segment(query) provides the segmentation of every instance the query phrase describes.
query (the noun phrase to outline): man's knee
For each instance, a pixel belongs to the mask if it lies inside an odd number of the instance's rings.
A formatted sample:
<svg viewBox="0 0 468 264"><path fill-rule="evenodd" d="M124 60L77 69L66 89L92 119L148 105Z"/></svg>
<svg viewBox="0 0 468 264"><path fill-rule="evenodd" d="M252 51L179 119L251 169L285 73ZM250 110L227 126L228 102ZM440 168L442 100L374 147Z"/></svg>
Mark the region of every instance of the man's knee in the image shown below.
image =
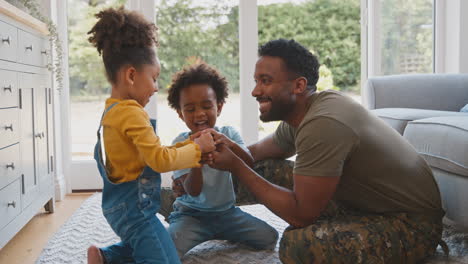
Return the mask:
<svg viewBox="0 0 468 264"><path fill-rule="evenodd" d="M325 255L323 249L326 245L324 245L323 240L317 239L315 234L308 227L301 229L286 229L280 242L279 251L279 256L281 261L286 264L301 263L327 263Z"/></svg>
<svg viewBox="0 0 468 264"><path fill-rule="evenodd" d="M164 216L166 222L169 222L168 218L170 214L173 210L173 204L175 200L172 189L171 188L163 187L162 189L161 187L160 198L160 209L158 213L159 213Z"/></svg>

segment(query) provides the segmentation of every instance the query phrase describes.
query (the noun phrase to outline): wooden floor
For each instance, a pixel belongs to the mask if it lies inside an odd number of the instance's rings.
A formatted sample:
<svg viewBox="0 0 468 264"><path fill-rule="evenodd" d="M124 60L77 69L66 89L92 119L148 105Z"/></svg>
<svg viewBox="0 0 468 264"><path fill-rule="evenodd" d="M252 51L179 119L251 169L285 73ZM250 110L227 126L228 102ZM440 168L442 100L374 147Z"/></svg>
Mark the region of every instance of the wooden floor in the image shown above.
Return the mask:
<svg viewBox="0 0 468 264"><path fill-rule="evenodd" d="M64 200L56 203L55 213L51 214L46 213L43 211L39 212L5 247L0 250L0 263L11 264L29 264L34 263L39 256L43 248L51 237L70 217L88 197L92 195L91 193L68 194Z"/></svg>

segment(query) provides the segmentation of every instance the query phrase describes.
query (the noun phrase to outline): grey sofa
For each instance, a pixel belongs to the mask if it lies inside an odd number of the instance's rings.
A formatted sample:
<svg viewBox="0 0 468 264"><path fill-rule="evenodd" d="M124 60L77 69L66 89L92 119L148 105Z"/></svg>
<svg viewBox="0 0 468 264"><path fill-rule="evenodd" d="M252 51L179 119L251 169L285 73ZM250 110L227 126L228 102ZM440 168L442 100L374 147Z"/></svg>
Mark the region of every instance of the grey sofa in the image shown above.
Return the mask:
<svg viewBox="0 0 468 264"><path fill-rule="evenodd" d="M468 113L459 112L461 108L468 104L468 74L417 74L413 75L399 75L370 78L363 91L363 104L406 138L430 165L440 189L443 203L447 218L468 228Z"/></svg>

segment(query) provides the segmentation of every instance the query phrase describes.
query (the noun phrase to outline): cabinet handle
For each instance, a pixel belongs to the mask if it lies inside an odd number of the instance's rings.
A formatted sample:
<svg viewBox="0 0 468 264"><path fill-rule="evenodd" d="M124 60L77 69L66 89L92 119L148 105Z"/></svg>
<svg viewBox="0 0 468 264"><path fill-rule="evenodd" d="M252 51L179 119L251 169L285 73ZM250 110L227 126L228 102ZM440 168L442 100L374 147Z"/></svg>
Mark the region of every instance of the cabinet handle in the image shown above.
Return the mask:
<svg viewBox="0 0 468 264"><path fill-rule="evenodd" d="M13 170L15 169L15 166L13 162L11 164L7 164L6 167L7 169L10 168Z"/></svg>
<svg viewBox="0 0 468 264"><path fill-rule="evenodd" d="M16 208L16 202L14 201L10 202L7 204L7 207L13 206L11 207Z"/></svg>
<svg viewBox="0 0 468 264"><path fill-rule="evenodd" d="M29 45L31 46L26 46L25 49L28 50L32 51L33 49L33 45Z"/></svg>
<svg viewBox="0 0 468 264"><path fill-rule="evenodd" d="M47 50L44 50L40 52L42 53L40 54L47 55Z"/></svg>
<svg viewBox="0 0 468 264"><path fill-rule="evenodd" d="M3 89L4 91L8 91L7 90L11 93L12 92L12 88L11 84L8 86L4 86Z"/></svg>
<svg viewBox="0 0 468 264"><path fill-rule="evenodd" d="M4 42L8 43L9 46L10 44L10 39L11 41L10 36L7 36L7 38L2 38L2 43L6 43Z"/></svg>
<svg viewBox="0 0 468 264"><path fill-rule="evenodd" d="M4 128L5 130L9 130L13 131L13 124L8 125L10 126L5 126Z"/></svg>
<svg viewBox="0 0 468 264"><path fill-rule="evenodd" d="M38 138L42 138L43 137L43 133L41 134L42 133L38 133L34 135L36 136L34 137Z"/></svg>

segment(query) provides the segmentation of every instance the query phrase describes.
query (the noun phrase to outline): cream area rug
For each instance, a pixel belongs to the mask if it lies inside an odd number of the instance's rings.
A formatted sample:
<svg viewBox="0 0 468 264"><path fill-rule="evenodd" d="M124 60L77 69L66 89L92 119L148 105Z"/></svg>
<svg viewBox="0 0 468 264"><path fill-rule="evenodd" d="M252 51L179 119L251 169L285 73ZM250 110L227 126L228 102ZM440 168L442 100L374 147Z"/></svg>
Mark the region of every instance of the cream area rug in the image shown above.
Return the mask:
<svg viewBox="0 0 468 264"><path fill-rule="evenodd" d="M90 245L105 246L120 241L111 229L102 214L101 207L101 193L96 193L85 201L81 206L50 240L35 264L77 264L86 263L86 250ZM256 251L238 244L234 244L224 241L215 240L206 242L192 249L181 261L185 264L219 264L224 263L231 264L235 263L250 264L270 264L281 263L278 257L278 243L275 250L265 251ZM452 250L449 258L444 257L440 246L436 256L427 262L431 264L468 264L468 233L459 232L448 226L444 232L444 239ZM245 211L264 220L278 230L281 235L288 224L272 213L262 205L248 205L240 207ZM167 225L162 216L157 214L163 224Z"/></svg>

